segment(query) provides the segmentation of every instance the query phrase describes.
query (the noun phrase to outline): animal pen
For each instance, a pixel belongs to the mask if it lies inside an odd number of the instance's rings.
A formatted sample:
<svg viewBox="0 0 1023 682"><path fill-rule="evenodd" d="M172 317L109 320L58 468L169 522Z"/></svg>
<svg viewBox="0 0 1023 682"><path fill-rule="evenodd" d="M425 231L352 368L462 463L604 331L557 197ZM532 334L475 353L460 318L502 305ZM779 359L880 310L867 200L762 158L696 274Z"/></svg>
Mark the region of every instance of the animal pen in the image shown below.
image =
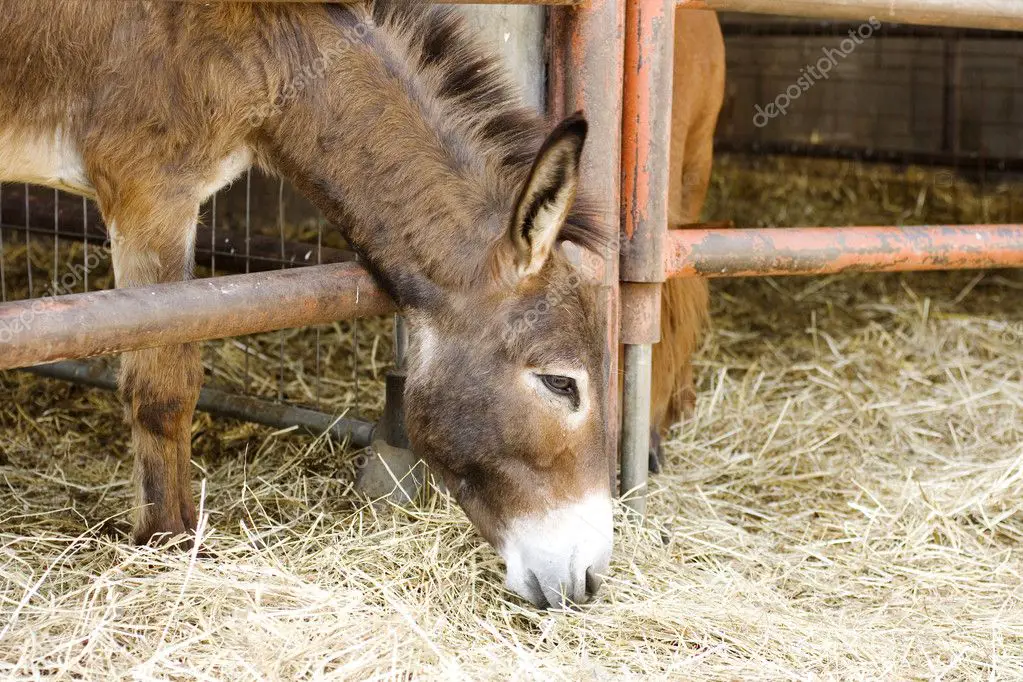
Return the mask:
<svg viewBox="0 0 1023 682"><path fill-rule="evenodd" d="M311 356L298 360L286 358L283 331L276 340L240 343L242 367L219 368L213 356L198 409L282 428L296 427L365 448L380 439L390 446L383 471L375 471L376 460L365 462L367 486L379 491L380 476L403 478L412 461L392 458L407 445L402 428L403 357L407 332L400 317L395 317L393 365L387 372L382 420L372 424L360 416L359 318L391 313L394 306L352 254L317 222L295 231L286 213L295 193L281 182L266 198L266 183L250 174L220 198L214 197L196 242L197 263L208 278L136 289L97 290L95 268L105 259L102 220L88 203L57 191L43 192L24 186L3 186L0 220L0 369L27 368L38 374L113 390L116 382L110 370L78 359L168 344L243 336L347 321L353 352L350 400L340 416L324 408L321 365L339 349L325 349L319 330L313 331ZM605 386L609 424L618 423L618 343L624 343L620 451L607 452L610 478L636 512L643 512L650 438L649 412L652 345L659 340L660 283L671 277L759 277L773 275L1023 266L1023 224L729 229L711 225L668 231L666 203L675 7L763 12L767 4L737 0L590 0L582 3L521 1L515 4L553 5L546 15L535 13L497 29L512 39L520 78L532 102L560 115L585 109L592 131L586 158L587 187L604 201L602 219L621 226L620 245L608 250L597 270L606 300ZM912 160L962 158L970 168L983 168L978 153L965 155L957 121L962 107L953 85L961 80L959 41L1023 28L1023 8L1012 1L823 2L771 2L769 12L860 22L875 14L893 35L914 35L911 29L887 27L893 22L971 29L975 33L929 33L957 45L943 53L948 82L936 149L908 150ZM718 140L719 148L814 154L851 154L840 147L737 136ZM726 34L752 36L807 35L804 23L725 23ZM35 246L52 241L52 279L33 277ZM25 281L14 287L7 276L15 258L25 258ZM265 371L254 387L253 367L260 363Z"/></svg>
<svg viewBox="0 0 1023 682"><path fill-rule="evenodd" d="M421 481L401 426L406 330L389 299L338 233L289 185L252 171L204 205L195 245L196 280L116 291L106 230L94 205L70 194L16 184L0 185L0 368L5 397L0 417L0 677L267 679L1017 679L1023 677L1023 307L1023 260L1023 7L1015 0L702 0L584 0L573 4L511 0L462 9L483 40L505 56L528 104L555 117L584 108L590 122L586 187L604 201L604 221L621 226L619 246L584 264L602 282L607 326L604 386L620 446L607 452L609 482L624 498L615 508L615 556L599 596L580 608L540 611L506 589L500 555L484 542L454 498L425 488L414 505L370 503L402 482L393 498L403 503ZM133 497L122 412L115 389L114 353L202 338L204 386L191 430L199 519L192 552L128 545L123 519ZM727 77L704 223L669 226L666 206L672 29L678 6L717 8L726 43ZM713 321L695 358L696 412L664 435L664 470L647 480L651 346L659 338L660 283L711 278ZM819 57L866 24L872 35L767 125L753 119Z"/></svg>

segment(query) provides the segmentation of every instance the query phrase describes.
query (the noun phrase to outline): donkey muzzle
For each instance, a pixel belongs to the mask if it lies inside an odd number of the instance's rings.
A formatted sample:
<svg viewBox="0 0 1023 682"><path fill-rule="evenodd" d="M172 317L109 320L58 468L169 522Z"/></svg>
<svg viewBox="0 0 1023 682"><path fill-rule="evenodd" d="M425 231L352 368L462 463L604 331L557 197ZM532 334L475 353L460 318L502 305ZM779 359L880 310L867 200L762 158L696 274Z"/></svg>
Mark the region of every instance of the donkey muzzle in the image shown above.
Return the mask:
<svg viewBox="0 0 1023 682"><path fill-rule="evenodd" d="M518 518L509 523L499 551L507 564L506 588L542 608L560 608L587 602L598 590L608 569L613 545L613 517L610 496L606 493L590 495L580 501L539 514Z"/></svg>

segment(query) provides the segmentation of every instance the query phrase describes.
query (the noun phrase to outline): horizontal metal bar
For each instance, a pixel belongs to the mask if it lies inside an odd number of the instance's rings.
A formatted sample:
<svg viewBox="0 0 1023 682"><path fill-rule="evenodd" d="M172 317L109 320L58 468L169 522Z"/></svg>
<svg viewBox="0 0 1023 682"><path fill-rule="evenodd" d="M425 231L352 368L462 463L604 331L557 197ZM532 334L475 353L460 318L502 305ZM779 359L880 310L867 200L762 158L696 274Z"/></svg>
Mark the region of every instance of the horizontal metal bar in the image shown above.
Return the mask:
<svg viewBox="0 0 1023 682"><path fill-rule="evenodd" d="M649 464L651 391L652 387L652 346L648 344L637 345L625 344L623 370L623 414L621 438L621 494L626 495L625 506L640 517L645 514Z"/></svg>
<svg viewBox="0 0 1023 682"><path fill-rule="evenodd" d="M357 447L365 447L371 444L374 438L375 424L353 419L340 418L320 412L209 388L202 388L196 409L216 415L261 424L280 429L296 427L302 432L315 436L326 434L338 442L347 442ZM26 370L37 375L106 390L117 390L116 376L95 363L67 361L33 367Z"/></svg>
<svg viewBox="0 0 1023 682"><path fill-rule="evenodd" d="M20 301L0 305L0 369L11 369L71 358L80 358L132 350L320 324L393 312L394 304L363 267L352 262L245 275L237 275L150 286Z"/></svg>
<svg viewBox="0 0 1023 682"><path fill-rule="evenodd" d="M690 229L670 231L665 259L668 276L737 277L791 275L816 275L852 271L873 272L1023 267L1023 225L962 225L889 227L834 227L776 228L724 230Z"/></svg>
<svg viewBox="0 0 1023 682"><path fill-rule="evenodd" d="M983 156L972 152L941 152L888 150L833 144L816 144L794 141L756 141L736 139L716 139L714 143L715 153L761 154L813 158L846 159L859 162L886 163L902 165L941 166L959 170L984 170L992 172L1023 172L1023 158L1015 157L1003 158Z"/></svg>
<svg viewBox="0 0 1023 682"><path fill-rule="evenodd" d="M872 17L883 22L1019 31L1023 30L1023 3L1018 0L676 0L677 7L685 9L707 9L777 15L843 20L866 21Z"/></svg>
<svg viewBox="0 0 1023 682"><path fill-rule="evenodd" d="M762 37L818 38L845 37L860 26L862 22L853 22L804 19L787 21L748 23L737 17L721 20L722 33L727 38ZM962 28L943 26L928 26L884 23L872 33L871 38L969 39L974 40L1021 40L1022 37L1011 31Z"/></svg>
<svg viewBox="0 0 1023 682"><path fill-rule="evenodd" d="M501 5L549 5L560 6L581 4L586 0L432 0L437 4L478 4ZM170 2L200 2L204 4L217 3L230 3L247 2L261 4L286 3L313 3L342 4L354 4L366 0L163 0Z"/></svg>

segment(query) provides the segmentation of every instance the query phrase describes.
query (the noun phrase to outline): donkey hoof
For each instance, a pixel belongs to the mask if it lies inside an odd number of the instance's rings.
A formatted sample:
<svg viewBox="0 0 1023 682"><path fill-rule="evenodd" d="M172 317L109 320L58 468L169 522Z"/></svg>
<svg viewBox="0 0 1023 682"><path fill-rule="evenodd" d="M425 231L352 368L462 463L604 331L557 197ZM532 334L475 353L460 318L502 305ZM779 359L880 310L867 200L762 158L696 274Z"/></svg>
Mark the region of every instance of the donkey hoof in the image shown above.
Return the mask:
<svg viewBox="0 0 1023 682"><path fill-rule="evenodd" d="M681 398L681 404L683 420L687 422L692 420L695 416L696 412L696 404L697 396L695 390L692 388L686 388L683 392Z"/></svg>
<svg viewBox="0 0 1023 682"><path fill-rule="evenodd" d="M130 525L126 520L118 518L105 519L97 528L97 535L108 540L119 543L123 543L128 537L132 537L132 529Z"/></svg>
<svg viewBox="0 0 1023 682"><path fill-rule="evenodd" d="M186 533L192 533L196 530L197 524L196 511L193 504L189 503L189 504L181 506L180 512L183 523L182 524Z"/></svg>
<svg viewBox="0 0 1023 682"><path fill-rule="evenodd" d="M652 429L650 437L650 443L648 467L649 472L653 474L658 474L662 473L663 450L660 434L656 431Z"/></svg>
<svg viewBox="0 0 1023 682"><path fill-rule="evenodd" d="M182 522L166 524L155 524L136 530L133 534L134 545L175 548L186 550L191 549L194 539L192 533L186 529Z"/></svg>

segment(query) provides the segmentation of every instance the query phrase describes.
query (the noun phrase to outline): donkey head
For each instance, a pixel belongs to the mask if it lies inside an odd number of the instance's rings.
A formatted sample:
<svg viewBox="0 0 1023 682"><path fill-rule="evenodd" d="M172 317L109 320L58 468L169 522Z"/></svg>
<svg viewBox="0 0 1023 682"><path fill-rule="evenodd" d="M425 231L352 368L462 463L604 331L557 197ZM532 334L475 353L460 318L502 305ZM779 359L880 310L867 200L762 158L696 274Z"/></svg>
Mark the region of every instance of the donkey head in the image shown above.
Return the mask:
<svg viewBox="0 0 1023 682"><path fill-rule="evenodd" d="M406 395L407 425L413 448L440 475L474 524L507 562L507 587L541 607L584 602L597 590L612 550L612 515L606 457L605 399L602 384L605 333L597 287L570 260L560 241L570 238L585 242L572 215L587 124L579 114L566 120L547 138L517 194L499 217L503 234L490 246L488 283L445 296L443 304L410 313L412 328Z"/></svg>

